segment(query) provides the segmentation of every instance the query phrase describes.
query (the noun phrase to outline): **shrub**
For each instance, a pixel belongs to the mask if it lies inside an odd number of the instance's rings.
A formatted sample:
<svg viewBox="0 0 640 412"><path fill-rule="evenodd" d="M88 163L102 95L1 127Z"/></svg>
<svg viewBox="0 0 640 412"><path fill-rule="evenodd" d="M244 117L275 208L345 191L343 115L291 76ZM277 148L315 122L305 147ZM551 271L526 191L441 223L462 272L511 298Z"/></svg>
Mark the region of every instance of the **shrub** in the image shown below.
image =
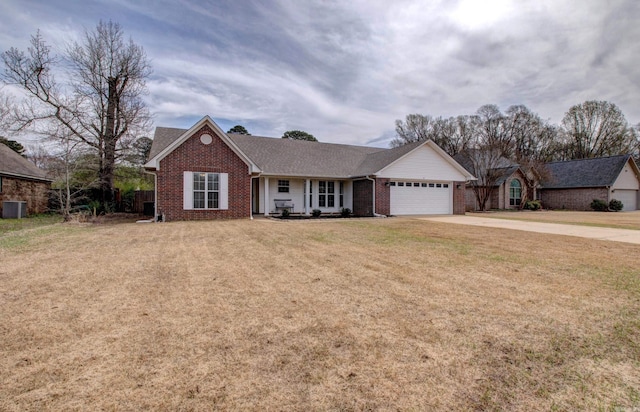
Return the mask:
<svg viewBox="0 0 640 412"><path fill-rule="evenodd" d="M315 217L319 217L321 214L321 210L317 209L313 209L312 212L312 216Z"/></svg>
<svg viewBox="0 0 640 412"><path fill-rule="evenodd" d="M541 209L542 206L540 201L538 200L531 200L525 202L524 209L535 211Z"/></svg>
<svg viewBox="0 0 640 412"><path fill-rule="evenodd" d="M595 211L606 211L608 210L608 206L606 202L600 199L593 199L593 200L590 205L591 209Z"/></svg>
<svg viewBox="0 0 640 412"><path fill-rule="evenodd" d="M340 212L342 217L344 218L348 218L351 214L352 213L351 209L347 208L342 208Z"/></svg>
<svg viewBox="0 0 640 412"><path fill-rule="evenodd" d="M624 205L623 204L620 200L614 199L612 199L609 204L609 210L617 212L622 210Z"/></svg>
<svg viewBox="0 0 640 412"><path fill-rule="evenodd" d="M287 210L286 208L282 210L281 216L284 218L288 218L290 216L290 212L288 208Z"/></svg>

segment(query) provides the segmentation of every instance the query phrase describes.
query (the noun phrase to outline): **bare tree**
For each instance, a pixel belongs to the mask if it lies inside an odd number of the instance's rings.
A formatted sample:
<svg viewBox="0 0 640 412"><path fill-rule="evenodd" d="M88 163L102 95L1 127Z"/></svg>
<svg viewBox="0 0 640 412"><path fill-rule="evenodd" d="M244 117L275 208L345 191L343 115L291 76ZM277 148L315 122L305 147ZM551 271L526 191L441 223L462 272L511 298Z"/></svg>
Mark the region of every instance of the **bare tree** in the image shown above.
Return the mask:
<svg viewBox="0 0 640 412"><path fill-rule="evenodd" d="M95 164L96 156L85 147L76 139L72 138L70 134L64 135L59 133L66 129L60 127L55 138L51 138L46 147L42 142L36 145L29 145L26 157L40 168L46 171L48 176L53 179L51 193L53 202L63 216L65 221L69 220L72 207L79 202L85 203L87 199L86 194L87 190L95 189L100 184L95 171Z"/></svg>
<svg viewBox="0 0 640 412"><path fill-rule="evenodd" d="M557 128L542 120L537 114L532 112L525 105L515 105L508 108L505 115L506 130L513 144L512 153L512 159L519 163L547 161L551 160L551 150L555 146L557 139Z"/></svg>
<svg viewBox="0 0 640 412"><path fill-rule="evenodd" d="M474 141L478 125L478 120L476 116L462 116L452 117L447 119L441 118L437 118L433 123L433 127L429 137L432 140L446 152L450 155L453 156L470 148Z"/></svg>
<svg viewBox="0 0 640 412"><path fill-rule="evenodd" d="M633 128L629 126L622 112L615 104L604 101L585 101L584 103L571 107L562 120L562 136L564 140L564 159L580 159L616 155L636 152L638 146L638 137Z"/></svg>
<svg viewBox="0 0 640 412"><path fill-rule="evenodd" d="M533 188L544 174L543 163L552 159L558 146L557 128L542 119L523 105L512 106L503 114L496 105L483 105L474 115L453 117L446 119L417 114L407 115L405 121L396 120L396 138L390 143L394 147L417 141L431 139L450 155L454 157L479 180L470 183L480 208L485 211L499 181L512 166L519 165L529 180Z"/></svg>
<svg viewBox="0 0 640 412"><path fill-rule="evenodd" d="M406 116L405 121L400 120L396 120L396 138L391 141L391 147L397 147L414 142L425 141L431 137L434 120L430 115L410 114Z"/></svg>
<svg viewBox="0 0 640 412"><path fill-rule="evenodd" d="M406 144L430 139L452 156L468 148L473 140L477 125L476 116L459 116L446 119L441 117L435 118L428 115L411 114L406 116L405 121L400 120L396 120L396 137L391 143L391 147L398 147Z"/></svg>
<svg viewBox="0 0 640 412"><path fill-rule="evenodd" d="M9 127L9 116L11 103L10 102L9 96L4 94L0 87L0 133L4 133Z"/></svg>
<svg viewBox="0 0 640 412"><path fill-rule="evenodd" d="M111 22L100 22L94 31L85 31L82 42L69 44L63 59L53 56L39 31L32 39L27 54L13 47L2 55L6 70L2 77L4 83L18 86L25 92L26 98L11 111L14 131L31 131L47 136L63 136L62 145L67 148L88 147L96 153L99 159L98 172L103 202L111 202L113 198L115 164L119 156L140 133L146 132L150 125L150 115L141 98L146 91L146 80L151 70L144 49L130 39L126 42L121 25ZM58 83L53 72L59 69L62 62L67 62L68 77L64 83ZM74 142L67 142L67 138Z"/></svg>

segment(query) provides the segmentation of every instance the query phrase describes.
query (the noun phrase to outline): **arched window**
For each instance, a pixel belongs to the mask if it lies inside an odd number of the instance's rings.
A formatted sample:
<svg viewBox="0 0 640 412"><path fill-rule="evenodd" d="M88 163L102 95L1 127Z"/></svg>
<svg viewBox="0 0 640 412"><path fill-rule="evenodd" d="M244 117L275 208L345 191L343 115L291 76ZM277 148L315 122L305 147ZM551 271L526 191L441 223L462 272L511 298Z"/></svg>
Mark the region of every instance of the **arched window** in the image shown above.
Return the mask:
<svg viewBox="0 0 640 412"><path fill-rule="evenodd" d="M519 206L521 203L522 193L522 189L520 181L516 179L513 179L510 184L510 205L513 206Z"/></svg>

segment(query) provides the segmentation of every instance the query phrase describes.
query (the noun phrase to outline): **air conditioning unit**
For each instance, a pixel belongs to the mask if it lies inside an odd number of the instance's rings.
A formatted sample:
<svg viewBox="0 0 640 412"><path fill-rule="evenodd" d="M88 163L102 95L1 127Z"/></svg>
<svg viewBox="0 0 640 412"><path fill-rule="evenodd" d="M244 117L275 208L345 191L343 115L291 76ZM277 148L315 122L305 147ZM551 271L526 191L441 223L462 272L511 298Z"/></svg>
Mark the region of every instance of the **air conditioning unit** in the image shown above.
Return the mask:
<svg viewBox="0 0 640 412"><path fill-rule="evenodd" d="M2 217L6 219L9 218L25 218L27 215L27 202L23 201L4 201L3 206Z"/></svg>

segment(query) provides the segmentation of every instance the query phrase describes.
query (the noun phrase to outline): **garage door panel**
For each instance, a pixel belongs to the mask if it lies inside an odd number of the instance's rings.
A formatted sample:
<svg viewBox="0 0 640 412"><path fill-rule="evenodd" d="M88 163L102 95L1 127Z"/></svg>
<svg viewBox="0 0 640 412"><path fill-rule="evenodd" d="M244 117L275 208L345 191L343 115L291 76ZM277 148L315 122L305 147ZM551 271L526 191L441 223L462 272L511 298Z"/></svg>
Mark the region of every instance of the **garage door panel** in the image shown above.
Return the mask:
<svg viewBox="0 0 640 412"><path fill-rule="evenodd" d="M418 186L410 185L412 186L399 186L397 184L391 186L390 197L390 204L391 214L398 215L425 214L450 214L452 209L452 185L439 183L440 187L436 187L435 183L430 188L428 184L424 188L422 184Z"/></svg>
<svg viewBox="0 0 640 412"><path fill-rule="evenodd" d="M616 189L614 193L612 193L612 199L620 200L623 204L623 211L637 210L637 202L638 190L632 190Z"/></svg>

